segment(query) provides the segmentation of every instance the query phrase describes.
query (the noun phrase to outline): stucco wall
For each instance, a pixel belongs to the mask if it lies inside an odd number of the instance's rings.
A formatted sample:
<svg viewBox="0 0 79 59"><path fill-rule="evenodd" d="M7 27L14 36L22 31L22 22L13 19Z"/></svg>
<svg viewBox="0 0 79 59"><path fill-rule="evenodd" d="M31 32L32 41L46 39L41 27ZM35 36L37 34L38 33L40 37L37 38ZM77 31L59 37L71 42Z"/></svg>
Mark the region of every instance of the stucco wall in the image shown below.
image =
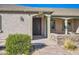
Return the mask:
<svg viewBox="0 0 79 59"><path fill-rule="evenodd" d="M41 22L42 26L42 33L41 31L42 35L42 36L46 37L47 35L46 31L47 33L46 26L46 18L42 18Z"/></svg>
<svg viewBox="0 0 79 59"><path fill-rule="evenodd" d="M4 39L10 34L20 33L21 34L27 34L31 36L32 38L32 17L31 16L27 14L0 14L1 15L2 15L2 27L3 33L0 33L0 39ZM22 20L21 18L22 16ZM23 20L24 18L24 22Z"/></svg>
<svg viewBox="0 0 79 59"><path fill-rule="evenodd" d="M78 33L79 33L79 20L74 20L75 24L74 29L75 27L75 32Z"/></svg>
<svg viewBox="0 0 79 59"><path fill-rule="evenodd" d="M63 21L60 19L58 19L54 22L56 22L56 32L58 33L62 33L62 31Z"/></svg>
<svg viewBox="0 0 79 59"><path fill-rule="evenodd" d="M52 28L52 33L60 33L60 34L64 33L63 27L64 25L63 24L64 20L62 19L56 18L55 21L55 29L53 30Z"/></svg>

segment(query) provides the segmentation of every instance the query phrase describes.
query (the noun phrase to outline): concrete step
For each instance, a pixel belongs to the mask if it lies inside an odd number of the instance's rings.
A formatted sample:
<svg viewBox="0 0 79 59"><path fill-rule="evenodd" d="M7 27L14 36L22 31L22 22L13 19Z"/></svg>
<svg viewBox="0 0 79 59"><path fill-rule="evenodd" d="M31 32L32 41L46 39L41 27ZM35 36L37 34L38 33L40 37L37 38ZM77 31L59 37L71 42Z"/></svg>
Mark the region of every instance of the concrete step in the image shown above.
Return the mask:
<svg viewBox="0 0 79 59"><path fill-rule="evenodd" d="M5 41L7 40L0 40L0 46L5 46Z"/></svg>

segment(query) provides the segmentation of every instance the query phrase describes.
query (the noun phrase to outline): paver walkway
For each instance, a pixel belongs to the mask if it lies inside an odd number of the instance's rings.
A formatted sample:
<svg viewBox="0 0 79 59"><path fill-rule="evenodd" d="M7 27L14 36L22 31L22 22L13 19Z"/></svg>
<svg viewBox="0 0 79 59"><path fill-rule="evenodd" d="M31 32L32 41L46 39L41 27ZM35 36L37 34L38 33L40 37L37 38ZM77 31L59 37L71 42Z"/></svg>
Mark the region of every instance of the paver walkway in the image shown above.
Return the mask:
<svg viewBox="0 0 79 59"><path fill-rule="evenodd" d="M57 43L52 40L50 40L43 38L44 39L40 39L34 40L33 39L32 44L35 44L36 43L35 51L31 54L34 55L76 55L77 54L78 55L79 54L79 50L74 52L71 52L66 50L62 47L56 44Z"/></svg>
<svg viewBox="0 0 79 59"><path fill-rule="evenodd" d="M63 48L63 47L56 44L56 42L52 40L49 40L45 38L36 38L35 40L32 40L32 44L34 46L34 49L32 53L32 55L79 55L79 49L77 49L76 51L73 52L68 51ZM0 41L0 43L2 43L2 44L0 44L0 55L6 54L6 52L4 51L4 47L1 47L4 46L4 44L5 42L4 41ZM1 42L4 42L4 43Z"/></svg>

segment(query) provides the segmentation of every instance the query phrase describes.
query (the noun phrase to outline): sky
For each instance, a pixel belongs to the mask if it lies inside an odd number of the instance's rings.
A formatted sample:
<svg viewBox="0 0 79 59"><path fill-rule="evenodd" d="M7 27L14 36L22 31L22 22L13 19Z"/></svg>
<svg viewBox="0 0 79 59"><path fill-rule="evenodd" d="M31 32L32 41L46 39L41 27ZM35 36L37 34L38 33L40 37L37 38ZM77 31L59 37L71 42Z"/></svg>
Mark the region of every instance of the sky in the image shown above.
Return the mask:
<svg viewBox="0 0 79 59"><path fill-rule="evenodd" d="M79 8L79 4L19 4L17 5L24 6L28 6L33 7L37 7L50 8Z"/></svg>

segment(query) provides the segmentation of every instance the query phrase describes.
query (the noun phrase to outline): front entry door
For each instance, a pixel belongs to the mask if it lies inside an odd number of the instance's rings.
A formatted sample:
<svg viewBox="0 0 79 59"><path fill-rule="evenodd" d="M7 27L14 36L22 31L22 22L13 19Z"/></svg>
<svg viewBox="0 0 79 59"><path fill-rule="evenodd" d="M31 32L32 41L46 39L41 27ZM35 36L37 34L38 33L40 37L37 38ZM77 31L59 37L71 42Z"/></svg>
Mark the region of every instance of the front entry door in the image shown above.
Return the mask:
<svg viewBox="0 0 79 59"><path fill-rule="evenodd" d="M41 18L33 18L33 35L41 35Z"/></svg>

